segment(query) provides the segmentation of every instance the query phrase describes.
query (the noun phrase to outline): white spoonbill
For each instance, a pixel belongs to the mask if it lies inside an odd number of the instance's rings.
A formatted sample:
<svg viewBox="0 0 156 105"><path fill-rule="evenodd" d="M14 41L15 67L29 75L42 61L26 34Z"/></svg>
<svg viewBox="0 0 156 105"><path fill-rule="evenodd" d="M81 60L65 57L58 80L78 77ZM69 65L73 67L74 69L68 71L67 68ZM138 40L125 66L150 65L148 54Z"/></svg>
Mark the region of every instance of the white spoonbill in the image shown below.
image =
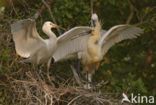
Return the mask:
<svg viewBox="0 0 156 105"><path fill-rule="evenodd" d="M71 48L70 46L75 45L73 46L79 45L79 44L72 42L71 44L71 40L77 39L80 43L81 41L80 39L79 41L79 36L84 37L82 36L87 34L91 29L90 27L75 27L58 37L51 31L52 28L56 28L59 27L55 24L49 21L45 22L43 25L42 29L45 34L50 38L46 39L43 39L39 34L37 31L36 26L36 22L32 19L26 19L18 21L11 25L11 32L13 36L13 40L15 44L15 47L17 54L24 58L28 58L24 61L30 62L34 64L38 64L47 63L47 69L49 69L51 60L52 57L58 46L60 48L63 43L64 51L68 52L69 48L71 52L75 52L80 51L81 48L78 48L82 46L78 46L72 49ZM86 34L83 34L84 33ZM69 46L66 46L67 45Z"/></svg>

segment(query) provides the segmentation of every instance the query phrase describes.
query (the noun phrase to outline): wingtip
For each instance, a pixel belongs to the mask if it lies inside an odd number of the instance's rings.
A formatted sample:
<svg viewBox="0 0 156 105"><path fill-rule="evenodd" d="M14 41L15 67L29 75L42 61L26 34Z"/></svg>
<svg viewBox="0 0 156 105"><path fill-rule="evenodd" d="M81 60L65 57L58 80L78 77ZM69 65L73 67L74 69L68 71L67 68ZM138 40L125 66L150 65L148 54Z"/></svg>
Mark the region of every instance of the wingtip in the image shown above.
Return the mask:
<svg viewBox="0 0 156 105"><path fill-rule="evenodd" d="M35 23L35 20L33 19L27 18L29 19L18 20L13 23L9 26L11 26L11 33L13 33L21 29L26 25L28 24Z"/></svg>
<svg viewBox="0 0 156 105"><path fill-rule="evenodd" d="M136 27L139 34L143 34L144 33L144 29L140 28L141 27Z"/></svg>

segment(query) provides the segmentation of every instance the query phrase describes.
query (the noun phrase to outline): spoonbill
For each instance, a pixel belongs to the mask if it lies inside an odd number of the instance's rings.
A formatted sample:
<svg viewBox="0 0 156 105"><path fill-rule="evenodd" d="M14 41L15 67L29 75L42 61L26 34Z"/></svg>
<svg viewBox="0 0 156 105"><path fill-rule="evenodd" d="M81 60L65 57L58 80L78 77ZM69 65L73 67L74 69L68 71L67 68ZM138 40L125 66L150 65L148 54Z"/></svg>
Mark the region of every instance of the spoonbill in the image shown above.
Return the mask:
<svg viewBox="0 0 156 105"><path fill-rule="evenodd" d="M76 58L80 59L83 66L83 70L87 73L87 76L88 82L92 82L92 75L94 74L95 70L97 70L100 64L100 61L103 60L104 56L108 51L111 47L117 43L121 42L123 40L137 38L137 36L139 36L143 33L143 29L140 28L132 25L124 24L120 25L116 25L112 27L107 31L102 30L100 22L99 22L97 14L92 14L91 20L92 19L94 26L95 27L91 27L91 33L83 36L80 36L80 35L76 38L67 43L63 43L59 45L53 55L54 61L57 62L63 59ZM73 49L76 49L75 48L80 49L74 52ZM82 47L79 47L80 46Z"/></svg>

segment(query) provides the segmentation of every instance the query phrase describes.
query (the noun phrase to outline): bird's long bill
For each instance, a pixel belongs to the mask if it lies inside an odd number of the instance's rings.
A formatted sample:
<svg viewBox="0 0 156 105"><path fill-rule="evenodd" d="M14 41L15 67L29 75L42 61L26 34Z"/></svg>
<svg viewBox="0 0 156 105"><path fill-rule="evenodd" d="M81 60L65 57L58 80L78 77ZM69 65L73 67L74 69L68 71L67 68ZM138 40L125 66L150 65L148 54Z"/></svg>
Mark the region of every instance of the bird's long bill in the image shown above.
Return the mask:
<svg viewBox="0 0 156 105"><path fill-rule="evenodd" d="M57 24L56 28L59 28L63 30L67 30L66 29L58 25Z"/></svg>

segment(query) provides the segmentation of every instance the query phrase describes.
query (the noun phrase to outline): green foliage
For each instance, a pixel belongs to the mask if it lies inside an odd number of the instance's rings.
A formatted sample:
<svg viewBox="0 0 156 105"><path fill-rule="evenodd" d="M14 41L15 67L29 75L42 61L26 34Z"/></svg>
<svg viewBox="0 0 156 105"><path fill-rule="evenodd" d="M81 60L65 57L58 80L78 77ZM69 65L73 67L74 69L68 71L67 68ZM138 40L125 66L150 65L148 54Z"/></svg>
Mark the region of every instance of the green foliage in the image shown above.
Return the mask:
<svg viewBox="0 0 156 105"><path fill-rule="evenodd" d="M70 28L76 25L87 25L89 24L90 14L90 9L89 5L90 6L89 2L86 1L88 0L75 0L73 3L73 0L63 0L56 2L54 5L53 10L53 14L56 18L58 22L58 23L67 28Z"/></svg>
<svg viewBox="0 0 156 105"><path fill-rule="evenodd" d="M3 49L0 57L3 62L4 60L4 62L8 60L10 57L9 53L10 55L9 49Z"/></svg>

